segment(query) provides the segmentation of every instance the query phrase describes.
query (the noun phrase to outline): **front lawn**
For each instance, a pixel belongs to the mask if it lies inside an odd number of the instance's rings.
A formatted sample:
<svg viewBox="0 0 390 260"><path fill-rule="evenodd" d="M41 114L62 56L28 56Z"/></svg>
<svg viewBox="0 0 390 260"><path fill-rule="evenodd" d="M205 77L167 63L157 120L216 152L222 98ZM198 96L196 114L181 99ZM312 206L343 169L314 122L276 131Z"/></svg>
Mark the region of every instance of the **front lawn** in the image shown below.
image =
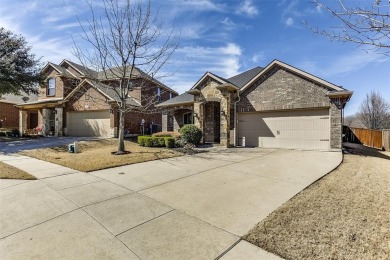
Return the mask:
<svg viewBox="0 0 390 260"><path fill-rule="evenodd" d="M37 178L29 174L24 171L12 166L0 161L0 179L15 179L30 180L34 180Z"/></svg>
<svg viewBox="0 0 390 260"><path fill-rule="evenodd" d="M57 164L77 170L87 172L108 168L125 165L160 159L174 157L183 155L182 153L163 148L142 147L135 143L130 141L125 141L125 146L127 151L131 152L124 155L113 155L110 153L117 150L118 139L105 139L103 140L87 141L79 142L79 147L80 153L69 153L67 145L51 148L45 148L19 152L20 154Z"/></svg>
<svg viewBox="0 0 390 260"><path fill-rule="evenodd" d="M300 193L271 214L251 230L244 239L268 251L287 259L389 259L390 251L390 153L352 145L346 150L350 152L345 154L343 163L335 170Z"/></svg>

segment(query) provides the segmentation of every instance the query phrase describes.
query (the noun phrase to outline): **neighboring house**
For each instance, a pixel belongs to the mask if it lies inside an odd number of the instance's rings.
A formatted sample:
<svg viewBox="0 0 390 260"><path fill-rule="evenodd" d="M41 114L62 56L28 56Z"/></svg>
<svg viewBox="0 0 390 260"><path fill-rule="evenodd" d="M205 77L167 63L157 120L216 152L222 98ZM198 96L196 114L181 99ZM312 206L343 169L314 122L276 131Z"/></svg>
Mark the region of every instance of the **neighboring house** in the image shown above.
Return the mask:
<svg viewBox="0 0 390 260"><path fill-rule="evenodd" d="M23 92L18 95L8 94L0 96L0 128L14 128L19 129L19 109L15 107L15 105L23 102L32 101L37 101L37 95L33 94L28 94ZM30 111L29 120L27 123L30 128L36 127L38 123L38 116L37 112Z"/></svg>
<svg viewBox="0 0 390 260"><path fill-rule="evenodd" d="M21 118L19 126L21 132L25 133L31 125L28 125L30 111L36 111L38 115L38 130L43 136L52 135L116 137L118 132L119 120L118 104L119 98L116 92L118 84L118 79L114 77L115 68L105 71L98 72L64 59L59 65L49 63L41 70L46 76L45 84L39 86L39 92L37 101L24 103L16 105L20 110ZM134 68L132 76L134 90L129 92L126 106L132 109L125 116L125 130L127 134L139 134L143 131L148 132L153 128L158 129L161 124L161 113L158 113L149 99L152 97L156 103L177 96L176 92L155 79L151 78L138 68ZM142 87L137 87L142 81Z"/></svg>
<svg viewBox="0 0 390 260"><path fill-rule="evenodd" d="M346 103L352 97L352 92L277 60L275 60L264 68L257 67L233 77L225 79L209 72L205 73L190 90L183 94L158 105L158 107L166 109L163 116L163 130L179 130L183 125L193 123L203 130L203 142L219 143L222 145L279 148L327 150L332 149L340 149L342 144L342 111Z"/></svg>

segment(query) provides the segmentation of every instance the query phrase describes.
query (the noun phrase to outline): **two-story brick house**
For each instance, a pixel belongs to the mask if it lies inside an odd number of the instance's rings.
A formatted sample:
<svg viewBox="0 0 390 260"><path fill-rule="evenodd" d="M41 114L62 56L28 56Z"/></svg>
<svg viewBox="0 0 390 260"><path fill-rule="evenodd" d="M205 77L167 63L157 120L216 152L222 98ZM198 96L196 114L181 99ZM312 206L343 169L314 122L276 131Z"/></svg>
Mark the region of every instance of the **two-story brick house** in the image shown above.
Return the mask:
<svg viewBox="0 0 390 260"><path fill-rule="evenodd" d="M65 135L72 136L88 136L117 137L119 118L118 103L120 99L117 91L118 79L109 75L115 68L109 71L102 71L98 72L64 59L59 65L48 63L42 71L46 77L45 83L39 86L38 100L17 105L20 111L20 119L19 128L22 134L28 130L29 115L31 111L37 111L38 117L37 130L44 136L50 135L59 136ZM151 77L138 68L134 68L131 76L134 88L129 92L126 104L130 111L126 113L125 122L125 129L127 134L138 134L149 131L154 125L157 129L161 122L161 114L155 110L154 104L178 96L176 92L157 80Z"/></svg>

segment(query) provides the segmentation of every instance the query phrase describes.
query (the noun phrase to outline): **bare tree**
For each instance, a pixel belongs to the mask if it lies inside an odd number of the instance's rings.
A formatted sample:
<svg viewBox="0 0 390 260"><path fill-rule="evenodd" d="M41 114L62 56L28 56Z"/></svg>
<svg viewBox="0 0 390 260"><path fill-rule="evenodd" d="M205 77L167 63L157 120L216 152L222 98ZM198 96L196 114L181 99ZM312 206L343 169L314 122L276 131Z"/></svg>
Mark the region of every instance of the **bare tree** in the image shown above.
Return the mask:
<svg viewBox="0 0 390 260"><path fill-rule="evenodd" d="M369 129L381 129L390 128L390 104L378 93L371 91L362 102L359 109L357 116L362 123Z"/></svg>
<svg viewBox="0 0 390 260"><path fill-rule="evenodd" d="M142 107L138 108L129 102L129 92L146 87L149 81L154 81L157 74L168 61L178 45L178 41L171 30L166 30L163 23L158 18L158 13L153 14L150 1L112 0L103 0L102 14L99 14L92 2L88 2L92 17L88 22L88 26L84 26L79 22L83 30L83 38L89 46L82 48L75 42L75 55L83 66L95 69L89 76L116 96L117 103L116 107L119 112L118 154L125 154L124 137L125 113L136 110L144 110L154 102L156 98L150 97L148 102L142 100ZM112 84L113 80L117 84Z"/></svg>
<svg viewBox="0 0 390 260"><path fill-rule="evenodd" d="M355 1L351 1L347 4L355 6L349 6L342 0L338 0L338 6L337 10L325 5L321 0L312 0L315 4L332 15L338 21L340 25L332 29L319 29L321 28L311 26L306 23L307 26L314 32L325 36L332 40L347 42L351 42L363 46L370 46L376 51L382 50L385 54L389 54L390 42L390 1L371 0L369 6L359 6Z"/></svg>

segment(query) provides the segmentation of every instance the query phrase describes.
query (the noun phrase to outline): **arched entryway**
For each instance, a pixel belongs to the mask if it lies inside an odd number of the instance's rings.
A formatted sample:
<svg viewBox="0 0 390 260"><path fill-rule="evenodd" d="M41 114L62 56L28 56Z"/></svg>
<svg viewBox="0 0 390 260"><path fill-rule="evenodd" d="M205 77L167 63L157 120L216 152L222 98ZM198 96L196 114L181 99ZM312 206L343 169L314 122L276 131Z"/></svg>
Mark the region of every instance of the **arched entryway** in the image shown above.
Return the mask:
<svg viewBox="0 0 390 260"><path fill-rule="evenodd" d="M204 105L204 142L209 143L219 143L220 141L220 102L212 101L208 102L207 101Z"/></svg>

